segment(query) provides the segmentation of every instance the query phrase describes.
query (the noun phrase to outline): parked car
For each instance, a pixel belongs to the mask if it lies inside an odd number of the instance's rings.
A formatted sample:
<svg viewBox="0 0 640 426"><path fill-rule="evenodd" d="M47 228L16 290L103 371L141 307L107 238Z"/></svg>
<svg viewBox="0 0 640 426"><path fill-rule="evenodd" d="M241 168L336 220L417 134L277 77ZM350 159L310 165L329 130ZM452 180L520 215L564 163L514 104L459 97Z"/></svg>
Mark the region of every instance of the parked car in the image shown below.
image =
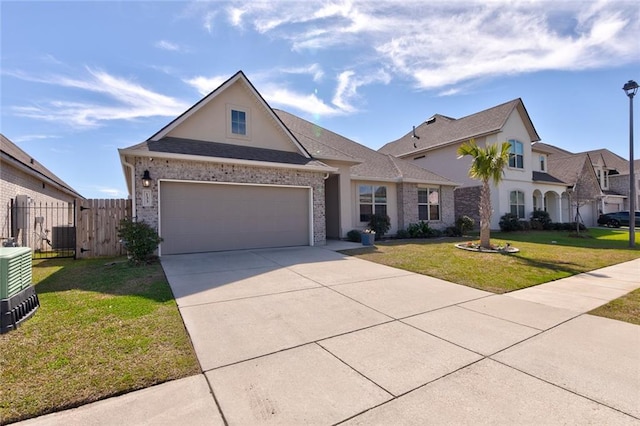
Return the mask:
<svg viewBox="0 0 640 426"><path fill-rule="evenodd" d="M629 226L629 222L630 216L629 211L619 211L600 215L597 221L599 225L612 227ZM635 211L635 223L636 227L640 226L640 211Z"/></svg>

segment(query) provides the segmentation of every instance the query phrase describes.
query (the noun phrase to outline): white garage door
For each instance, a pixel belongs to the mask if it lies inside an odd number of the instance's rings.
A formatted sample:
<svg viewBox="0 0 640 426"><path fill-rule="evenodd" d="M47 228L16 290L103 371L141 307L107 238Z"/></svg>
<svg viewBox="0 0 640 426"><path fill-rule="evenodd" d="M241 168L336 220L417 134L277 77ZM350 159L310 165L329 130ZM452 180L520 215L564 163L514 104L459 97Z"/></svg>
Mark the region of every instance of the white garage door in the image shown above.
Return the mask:
<svg viewBox="0 0 640 426"><path fill-rule="evenodd" d="M244 185L176 182L160 181L160 233L163 240L161 247L161 255L256 248L310 245L310 189L302 187Z"/></svg>

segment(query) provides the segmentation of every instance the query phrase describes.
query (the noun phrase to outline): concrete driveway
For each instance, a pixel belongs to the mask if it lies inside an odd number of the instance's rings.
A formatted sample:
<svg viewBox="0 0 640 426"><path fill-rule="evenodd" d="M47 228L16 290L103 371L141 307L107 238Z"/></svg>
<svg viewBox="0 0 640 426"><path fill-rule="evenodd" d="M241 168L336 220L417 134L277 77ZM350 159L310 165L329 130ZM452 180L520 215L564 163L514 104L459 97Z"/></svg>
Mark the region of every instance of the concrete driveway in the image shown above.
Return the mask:
<svg viewBox="0 0 640 426"><path fill-rule="evenodd" d="M293 248L170 256L161 259L204 373L72 409L29 420L22 424L37 425L191 425L334 424L365 425L484 424L640 424L640 326L582 314L640 286L640 259L501 296L349 257L323 248Z"/></svg>
<svg viewBox="0 0 640 426"><path fill-rule="evenodd" d="M611 269L606 278L582 274L570 287L584 292L574 295L575 305L567 302L572 296L555 282L556 297L549 296L553 289L497 295L353 258L323 248L299 247L291 248L167 256L161 260L218 409L210 411L207 422L235 424L367 424L511 423L640 424L640 327L616 321L581 314L587 304L589 309L638 287L638 262L626 264L626 269Z"/></svg>

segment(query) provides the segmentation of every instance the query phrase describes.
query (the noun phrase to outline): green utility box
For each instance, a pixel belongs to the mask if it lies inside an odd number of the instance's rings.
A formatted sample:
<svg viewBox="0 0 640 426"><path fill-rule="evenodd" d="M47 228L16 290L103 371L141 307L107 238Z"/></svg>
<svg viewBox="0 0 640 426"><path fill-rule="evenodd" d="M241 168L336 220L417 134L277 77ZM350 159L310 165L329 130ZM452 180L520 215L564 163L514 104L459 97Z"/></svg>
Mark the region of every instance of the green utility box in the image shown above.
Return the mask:
<svg viewBox="0 0 640 426"><path fill-rule="evenodd" d="M39 307L39 301L35 289L32 285L32 258L31 249L27 247L0 247L0 333L5 333L14 329L23 321L32 316Z"/></svg>

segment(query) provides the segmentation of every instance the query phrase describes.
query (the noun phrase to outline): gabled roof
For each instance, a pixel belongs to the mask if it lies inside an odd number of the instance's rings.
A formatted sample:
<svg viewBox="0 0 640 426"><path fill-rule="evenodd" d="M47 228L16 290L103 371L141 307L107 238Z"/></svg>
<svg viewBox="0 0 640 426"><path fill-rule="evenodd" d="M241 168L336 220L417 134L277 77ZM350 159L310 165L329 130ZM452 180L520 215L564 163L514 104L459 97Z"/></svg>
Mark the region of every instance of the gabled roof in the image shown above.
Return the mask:
<svg viewBox="0 0 640 426"><path fill-rule="evenodd" d="M576 183L580 176L586 162L588 161L590 166L592 164L589 155L585 153L581 153L579 154L572 154L560 156L561 155L551 155L548 159L548 169L552 172L555 177L568 184L572 185Z"/></svg>
<svg viewBox="0 0 640 426"><path fill-rule="evenodd" d="M519 98L494 107L457 119L437 114L415 128L415 138L413 130L397 140L384 145L379 151L386 154L390 154L399 157L413 155L439 147L468 140L496 133L500 131L513 111L517 110L521 116L532 142L540 140L531 120L521 99Z"/></svg>
<svg viewBox="0 0 640 426"><path fill-rule="evenodd" d="M411 162L378 152L324 128L284 111L274 110L287 127L291 130L298 140L315 156L320 159L346 161L353 164L350 169L352 178L368 180L420 182L442 185L456 185L456 183L413 164Z"/></svg>
<svg viewBox="0 0 640 426"><path fill-rule="evenodd" d="M149 138L148 141L156 141L166 137L168 133L185 121L200 109L215 99L218 95L222 93L229 87L238 82L244 85L255 97L258 102L273 120L275 125L279 127L289 138L293 144L300 150L301 154L307 157L311 157L301 144L294 137L274 113L272 109L241 70L240 70L219 86L183 113L169 123Z"/></svg>
<svg viewBox="0 0 640 426"><path fill-rule="evenodd" d="M612 152L607 149L598 149L583 152L590 156L592 160L601 159L603 164L601 165L610 170L615 170L621 173L628 173L629 165L628 161L620 156Z"/></svg>
<svg viewBox="0 0 640 426"><path fill-rule="evenodd" d="M85 198L69 185L57 176L43 165L28 154L3 135L0 133L0 151L2 154L2 160L10 162L36 177L44 182L52 184L62 191L74 197Z"/></svg>

